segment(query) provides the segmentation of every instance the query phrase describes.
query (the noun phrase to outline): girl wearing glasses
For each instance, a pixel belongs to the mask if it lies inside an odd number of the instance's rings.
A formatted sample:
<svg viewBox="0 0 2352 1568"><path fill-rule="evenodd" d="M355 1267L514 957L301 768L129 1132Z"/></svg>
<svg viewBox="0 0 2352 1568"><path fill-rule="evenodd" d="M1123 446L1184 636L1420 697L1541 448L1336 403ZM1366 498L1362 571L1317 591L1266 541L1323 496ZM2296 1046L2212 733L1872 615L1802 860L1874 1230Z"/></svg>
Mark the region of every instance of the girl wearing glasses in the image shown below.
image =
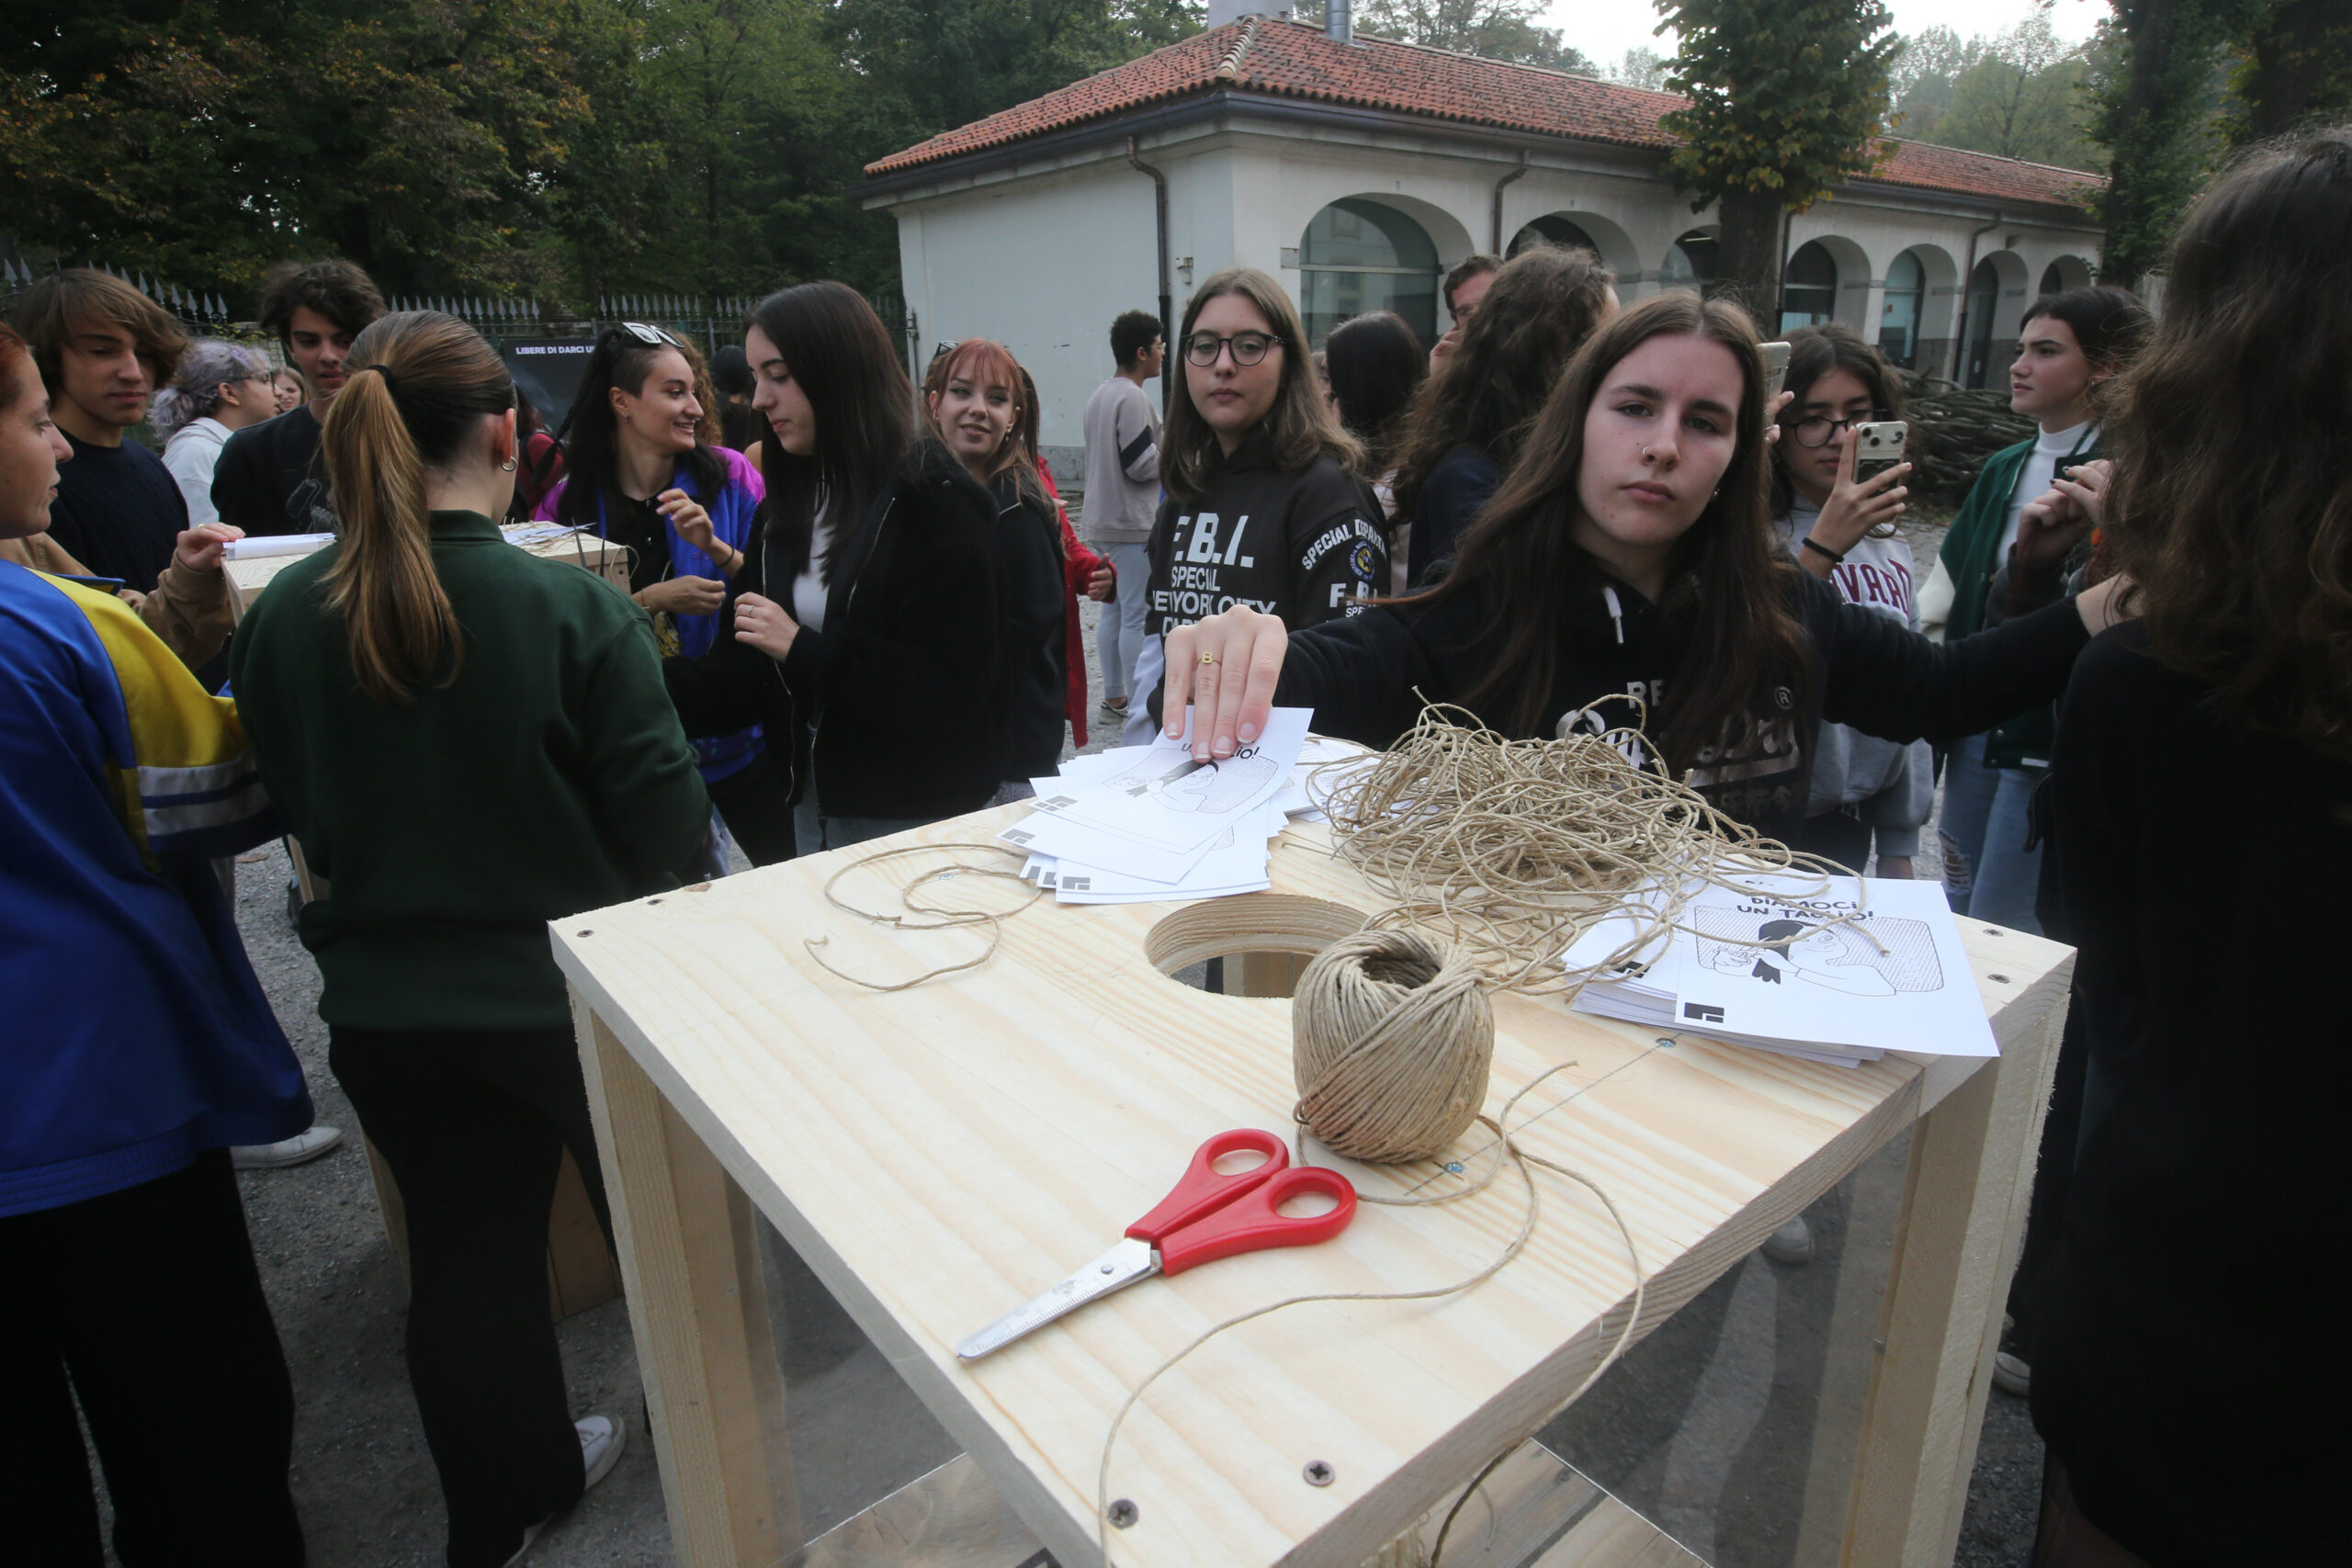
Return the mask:
<svg viewBox="0 0 2352 1568"><path fill-rule="evenodd" d="M775 434L763 447L770 520L736 581L731 633L703 658L668 660L664 675L689 733L718 733L759 721L774 735L797 735L796 829L802 854L908 829L984 806L1002 786L1007 715L1027 637L1012 611L1002 530L1015 525L969 470L937 442L917 437L913 390L890 332L854 289L830 281L803 284L773 294L754 308L743 344L758 381L753 401ZM922 743L908 740L909 714L922 716Z"/></svg>
<svg viewBox="0 0 2352 1568"><path fill-rule="evenodd" d="M1299 629L1351 615L1391 584L1383 510L1368 485L1351 472L1361 463L1357 444L1340 428L1317 382L1296 308L1275 279L1253 268L1230 268L1210 276L1188 305L1176 344L1184 362L1169 412L1159 473L1167 490L1148 547L1147 634L1134 688L1149 699L1130 705L1125 739L1144 741L1159 714L1166 633L1242 604Z"/></svg>
<svg viewBox="0 0 2352 1568"><path fill-rule="evenodd" d="M565 475L544 495L536 515L594 533L629 550L631 596L652 615L664 652L698 657L717 643L729 581L742 570L765 489L759 472L741 455L718 444L717 402L698 351L663 327L628 321L604 333L590 358L566 424ZM765 739L756 724L695 741L703 779L730 834L755 865L790 858L794 852L787 773L766 755Z"/></svg>
<svg viewBox="0 0 2352 1568"><path fill-rule="evenodd" d="M1905 463L1858 485L1853 481L1855 424L1901 418L1901 388L1882 356L1848 326L1832 324L1792 332L1786 384L1794 394L1779 417L1771 494L1775 534L1801 568L1829 581L1841 600L1919 630L1913 556L1895 526L1905 508ZM1933 750L1923 741L1904 745L1871 737L1844 725L1824 724L1818 736L1805 819L1792 845L1860 872L1868 869L1875 839L1879 876L1909 878L1921 828L1933 809Z"/></svg>
<svg viewBox="0 0 2352 1568"><path fill-rule="evenodd" d="M153 394L149 423L166 444L162 457L185 498L191 527L220 521L211 498L212 479L223 446L234 432L275 417L277 411L272 367L260 349L219 339L198 339L180 360L170 385Z"/></svg>
<svg viewBox="0 0 2352 1568"><path fill-rule="evenodd" d="M1768 527L1769 458L1760 358L1749 318L1731 305L1677 291L1642 302L1603 326L1566 368L1528 437L1522 457L1464 536L1454 568L1430 592L1295 634L1245 605L1170 635L1168 660L1188 676L1195 708L1214 717L1194 727L1196 757L1225 757L1261 732L1272 702L1315 707L1318 730L1385 746L1415 720L1422 699L1459 705L1509 736L1527 738L1641 728L1625 743L1638 760L1685 776L1727 815L1785 841L1802 829L1820 723L1839 721L1894 741L1960 734L2056 694L2091 628L2106 625L2113 582L1946 649L1838 596L1828 584L1790 565Z"/></svg>

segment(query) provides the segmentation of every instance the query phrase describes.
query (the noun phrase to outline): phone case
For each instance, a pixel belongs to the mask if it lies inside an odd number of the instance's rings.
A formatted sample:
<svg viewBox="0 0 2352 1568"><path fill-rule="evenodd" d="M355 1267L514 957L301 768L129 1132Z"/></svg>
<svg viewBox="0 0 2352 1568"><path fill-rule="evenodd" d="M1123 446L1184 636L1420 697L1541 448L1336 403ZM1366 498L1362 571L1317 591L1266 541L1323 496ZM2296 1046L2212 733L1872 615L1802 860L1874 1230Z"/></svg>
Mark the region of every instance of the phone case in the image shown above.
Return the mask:
<svg viewBox="0 0 2352 1568"><path fill-rule="evenodd" d="M1893 421L1862 423L1853 427L1853 437L1856 443L1855 483L1862 484L1903 462L1907 444L1908 422Z"/></svg>
<svg viewBox="0 0 2352 1568"><path fill-rule="evenodd" d="M1768 402L1782 391L1792 346L1784 341L1760 344L1758 350L1761 358L1766 386L1765 395Z"/></svg>

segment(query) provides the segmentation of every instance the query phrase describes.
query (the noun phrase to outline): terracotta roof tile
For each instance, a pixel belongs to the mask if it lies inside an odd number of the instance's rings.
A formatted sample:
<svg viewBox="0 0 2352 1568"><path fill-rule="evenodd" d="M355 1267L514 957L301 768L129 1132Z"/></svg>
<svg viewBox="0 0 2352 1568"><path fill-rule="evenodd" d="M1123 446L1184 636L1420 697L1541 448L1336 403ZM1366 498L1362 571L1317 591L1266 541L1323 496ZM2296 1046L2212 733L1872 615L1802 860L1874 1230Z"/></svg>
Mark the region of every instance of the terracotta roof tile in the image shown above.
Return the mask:
<svg viewBox="0 0 2352 1568"><path fill-rule="evenodd" d="M1335 43L1314 26L1252 17L1192 38L867 164L868 177L879 177L1222 88L1360 107L1584 141L1662 150L1673 143L1657 122L1682 98L1570 74L1363 37L1352 46ZM2098 175L1893 139L1888 161L1870 177L1884 183L2007 201L2075 206L2104 183Z"/></svg>

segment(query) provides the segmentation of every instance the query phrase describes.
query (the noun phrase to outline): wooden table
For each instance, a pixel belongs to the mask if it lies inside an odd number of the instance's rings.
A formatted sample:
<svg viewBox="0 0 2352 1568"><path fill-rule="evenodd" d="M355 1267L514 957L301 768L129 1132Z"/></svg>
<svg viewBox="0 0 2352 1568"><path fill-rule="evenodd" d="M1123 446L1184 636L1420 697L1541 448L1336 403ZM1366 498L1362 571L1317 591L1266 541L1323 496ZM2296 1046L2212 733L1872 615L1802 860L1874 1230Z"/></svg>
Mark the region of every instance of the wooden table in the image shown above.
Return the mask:
<svg viewBox="0 0 2352 1568"><path fill-rule="evenodd" d="M1062 907L1044 899L1004 923L1001 949L981 968L886 995L828 975L802 943L818 936L835 967L889 982L978 952L976 931L911 935L865 923L825 901L824 879L879 846L984 840L1018 807L553 923L574 1008L678 1561L700 1565L776 1562L800 1542L780 1393L751 1220L754 1207L780 1229L1063 1568L1096 1562L1096 1466L1108 1421L1127 1390L1204 1326L1293 1293L1411 1289L1467 1276L1498 1254L1522 1213L1513 1179L1453 1206L1364 1209L1340 1240L1321 1247L1251 1255L1119 1292L973 1365L956 1360L954 1344L1103 1248L1159 1197L1205 1134L1237 1124L1287 1131L1293 1098L1288 1000L1209 994L1164 974L1206 955L1279 949L1252 931L1272 899L1317 900L1334 935L1382 901L1326 851L1326 829L1294 826L1276 845L1272 893L1190 905ZM1844 1538L1844 1561L1870 1566L1948 1564L1956 1539L2074 959L2042 939L1962 922L2002 1059L1903 1058L1847 1069L1591 1019L1554 999L1499 998L1490 1111L1546 1067L1573 1063L1521 1104L1526 1147L1589 1173L1624 1211L1649 1278L1641 1334L1655 1326L1903 1128L1913 1127L1908 1181ZM1523 1256L1476 1290L1430 1302L1323 1303L1289 1308L1216 1339L1153 1386L1120 1436L1110 1492L1141 1512L1112 1542L1121 1564L1363 1564L1492 1459L1527 1439L1583 1380L1624 1326L1634 1280L1618 1230L1581 1187L1544 1176L1543 1224ZM933 859L912 855L844 877L842 897L875 908ZM1341 1164L1368 1192L1460 1179L1431 1165L1402 1173ZM1309 1485L1303 1469L1319 1460L1337 1479Z"/></svg>

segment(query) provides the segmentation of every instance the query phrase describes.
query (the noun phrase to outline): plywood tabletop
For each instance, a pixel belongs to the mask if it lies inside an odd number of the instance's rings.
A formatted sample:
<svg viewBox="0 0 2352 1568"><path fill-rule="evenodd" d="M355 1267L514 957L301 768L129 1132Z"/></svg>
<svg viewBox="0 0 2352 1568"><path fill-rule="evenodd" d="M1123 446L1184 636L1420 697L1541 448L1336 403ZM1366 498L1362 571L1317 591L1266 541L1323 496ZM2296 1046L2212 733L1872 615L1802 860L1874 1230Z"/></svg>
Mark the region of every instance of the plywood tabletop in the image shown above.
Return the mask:
<svg viewBox="0 0 2352 1568"><path fill-rule="evenodd" d="M1096 1469L1108 1421L1129 1388L1209 1325L1288 1295L1416 1290L1471 1276L1498 1255L1521 1222L1525 1190L1510 1176L1459 1204L1365 1208L1341 1238L1318 1247L1250 1255L1128 1288L971 1365L956 1359L956 1343L1102 1251L1162 1195L1205 1136L1234 1125L1291 1130L1290 1001L1212 995L1162 976L1147 954L1153 927L1174 913L1250 924L1252 903L1073 907L1039 899L1003 922L1001 949L981 968L890 994L829 975L803 943L819 937L833 966L888 984L978 953L981 931L912 934L865 922L827 902L824 879L880 846L986 840L1019 807L556 922L556 955L581 997L1065 1564L1094 1557ZM1110 1492L1141 1512L1113 1541L1121 1563L1360 1563L1479 1466L1527 1437L1581 1381L1622 1329L1634 1283L1623 1239L1588 1191L1540 1174L1542 1221L1530 1247L1497 1278L1459 1295L1424 1302L1342 1302L1295 1306L1221 1336L1154 1385L1121 1433ZM1525 1147L1586 1172L1611 1192L1631 1225L1650 1285L1641 1331L1654 1325L1976 1067L1895 1056L1858 1069L1820 1065L1573 1014L1559 998L1500 998L1489 1112L1544 1070L1569 1064L1521 1104ZM1998 1039L2038 1028L2063 996L2068 950L2039 939L1962 922ZM1276 842L1273 893L1370 912L1380 897L1329 852L1327 829L1295 825ZM1012 868L1012 856L969 848L897 859L843 877L840 897L866 908L899 908L889 887L952 858ZM1338 1162L1368 1195L1433 1190L1468 1179L1436 1164L1392 1171ZM1019 903L1009 884L962 878L933 886L943 902ZM1453 1162L1477 1170L1487 1135L1474 1128ZM1337 1471L1327 1487L1302 1479L1312 1460Z"/></svg>

